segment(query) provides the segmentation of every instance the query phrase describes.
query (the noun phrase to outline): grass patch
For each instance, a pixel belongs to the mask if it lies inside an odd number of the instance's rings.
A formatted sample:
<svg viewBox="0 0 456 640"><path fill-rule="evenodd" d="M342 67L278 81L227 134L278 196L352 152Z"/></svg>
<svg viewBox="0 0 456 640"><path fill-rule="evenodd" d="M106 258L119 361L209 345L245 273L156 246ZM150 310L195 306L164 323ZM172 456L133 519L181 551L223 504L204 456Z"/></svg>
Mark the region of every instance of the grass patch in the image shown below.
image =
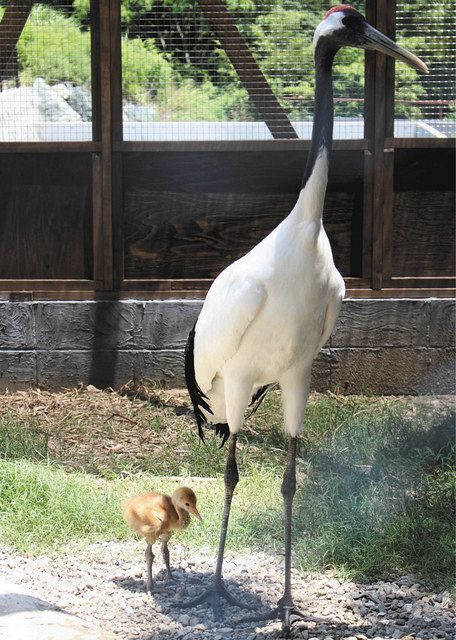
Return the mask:
<svg viewBox="0 0 456 640"><path fill-rule="evenodd" d="M40 427L38 421L32 418L23 423L11 414L7 413L0 418L0 459L14 460L18 459L39 460L47 459L48 451L49 434Z"/></svg>
<svg viewBox="0 0 456 640"><path fill-rule="evenodd" d="M183 483L173 479L142 477L114 480L99 479L83 472L66 472L50 464L36 463L24 461L8 462L2 461L0 465L0 534L3 541L17 549L24 552L56 551L65 550L65 545L82 545L102 539L109 540L129 538L131 534L122 519L119 506L122 499L135 493L156 490L171 493ZM238 500L233 510L232 549L241 549L254 544L255 528L251 526L257 500L271 503L272 513L276 513L280 506L280 480L269 472L259 470L257 474L243 478L238 487ZM196 546L209 545L215 547L218 540L220 519L222 515L224 490L223 480L194 480L188 480L198 493L200 511L204 520L204 526L200 526L194 521L190 529L176 534L177 538Z"/></svg>
<svg viewBox="0 0 456 640"><path fill-rule="evenodd" d="M446 582L451 579L453 563L454 511L454 411L449 406L427 401L313 395L307 412L304 433L298 452L298 492L295 499L294 526L294 549L298 566L305 571L331 567L357 577L372 577L409 571ZM109 404L97 392L91 400L81 392L72 392L74 397L41 420L35 405L32 418L11 409L0 419L0 539L18 549L35 552L99 540L123 539L130 535L120 516L119 503L127 495L148 490L172 492L179 482L158 476L185 475L216 477L205 481L187 480L197 492L205 526L194 525L178 536L189 545L217 547L223 503L222 472L226 453L209 434L207 446L199 444L184 396L160 392L146 400L121 398L116 394L106 394ZM227 546L233 550L247 549L282 550L282 502L280 491L285 442L282 431L279 393L272 393L240 436L239 463L241 478L235 496ZM68 411L67 405L88 405L86 414ZM117 420L109 418L115 413L122 417Z"/></svg>

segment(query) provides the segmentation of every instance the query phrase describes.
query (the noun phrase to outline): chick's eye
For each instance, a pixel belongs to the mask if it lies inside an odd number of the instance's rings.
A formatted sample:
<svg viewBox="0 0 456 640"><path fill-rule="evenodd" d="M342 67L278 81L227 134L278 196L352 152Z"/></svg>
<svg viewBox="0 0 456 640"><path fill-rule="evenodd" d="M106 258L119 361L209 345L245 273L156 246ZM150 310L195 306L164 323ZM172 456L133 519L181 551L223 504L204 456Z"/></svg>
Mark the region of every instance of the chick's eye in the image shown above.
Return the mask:
<svg viewBox="0 0 456 640"><path fill-rule="evenodd" d="M189 503L186 503L186 506L190 506Z"/></svg>

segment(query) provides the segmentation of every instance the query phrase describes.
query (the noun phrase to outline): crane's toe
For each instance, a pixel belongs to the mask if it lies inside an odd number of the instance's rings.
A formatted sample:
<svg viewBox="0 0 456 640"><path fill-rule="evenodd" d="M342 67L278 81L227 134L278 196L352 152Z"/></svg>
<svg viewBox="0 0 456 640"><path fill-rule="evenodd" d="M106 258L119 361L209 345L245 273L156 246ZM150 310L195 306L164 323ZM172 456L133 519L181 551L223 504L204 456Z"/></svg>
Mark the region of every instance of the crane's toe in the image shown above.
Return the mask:
<svg viewBox="0 0 456 640"><path fill-rule="evenodd" d="M296 608L292 600L288 596L283 596L278 602L275 608L266 612L260 613L256 615L246 617L239 620L239 623L258 622L279 619L282 623L282 633L285 638L289 638L292 626L296 621L310 619L302 612Z"/></svg>
<svg viewBox="0 0 456 640"><path fill-rule="evenodd" d="M250 608L250 605L235 598L226 588L222 581L220 581L212 587L190 601L184 602L179 605L182 608L192 608L207 602L211 609L212 609L214 621L220 621L222 618L222 599L226 600L229 605L245 609Z"/></svg>

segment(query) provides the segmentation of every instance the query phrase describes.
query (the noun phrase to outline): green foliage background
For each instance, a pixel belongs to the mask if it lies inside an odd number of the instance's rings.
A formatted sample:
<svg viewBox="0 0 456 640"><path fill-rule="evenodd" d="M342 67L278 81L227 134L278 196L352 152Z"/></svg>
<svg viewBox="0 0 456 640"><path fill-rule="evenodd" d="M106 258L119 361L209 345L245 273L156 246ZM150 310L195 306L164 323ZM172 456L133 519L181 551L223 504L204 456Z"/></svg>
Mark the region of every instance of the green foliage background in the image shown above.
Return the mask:
<svg viewBox="0 0 456 640"><path fill-rule="evenodd" d="M122 0L123 91L125 100L141 104L154 104L160 120L242 120L255 118L255 112L226 55L213 37L196 0ZM318 1L305 5L299 0L227 0L228 8L235 12L236 23L250 45L265 75L291 117L301 118L311 116L313 89L312 32L331 2ZM18 45L20 82L27 85L40 76L51 84L62 81L88 85L90 80L89 0L46 0L35 5ZM413 100L439 98L455 99L449 81L454 63L450 33L455 26L455 0L446 0L426 5L426 19L447 35L442 46L435 46L435 29L426 29L418 1L402 1L397 3L402 20L397 40L427 60L432 75L425 79L404 65L399 65L396 83L396 115L410 117L423 117L419 107L405 103ZM336 96L353 98L352 102L336 103L336 116L362 116L362 103L364 83L364 52L347 48L340 52L334 79ZM0 16L7 2L0 0ZM364 2L357 2L357 6L362 12Z"/></svg>

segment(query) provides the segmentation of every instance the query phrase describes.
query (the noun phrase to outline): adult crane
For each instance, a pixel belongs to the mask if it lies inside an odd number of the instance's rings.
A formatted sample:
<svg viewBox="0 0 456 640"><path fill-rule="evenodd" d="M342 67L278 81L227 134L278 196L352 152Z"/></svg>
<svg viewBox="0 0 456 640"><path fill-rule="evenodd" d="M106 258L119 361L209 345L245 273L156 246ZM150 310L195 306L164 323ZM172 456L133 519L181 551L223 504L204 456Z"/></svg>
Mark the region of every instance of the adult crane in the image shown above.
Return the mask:
<svg viewBox="0 0 456 640"><path fill-rule="evenodd" d="M372 27L358 11L347 4L331 8L316 29L313 41L316 72L314 123L309 154L297 203L289 215L266 237L248 253L227 267L213 282L196 323L188 338L185 364L187 385L194 410L200 436L204 440L203 427L211 424L224 443L229 438L229 447L225 470L225 503L216 569L211 589L182 606L195 606L206 601L212 605L215 620L221 616L221 597L234 605L246 607L228 592L222 580L222 566L231 503L238 476L236 461L236 439L244 421L245 410L252 401L260 401L271 386L279 384L281 391L285 432L288 436L288 455L281 489L285 512L285 587L283 596L269 616L281 618L285 634L289 634L291 614L302 615L294 606L291 593L291 535L292 501L296 489L295 468L297 437L302 428L309 389L312 363L333 330L345 292L343 279L334 264L330 245L322 223L323 208L328 176L328 163L333 131L333 93L332 70L335 55L344 46L375 50L393 57L424 73L428 72L426 65L418 58Z"/></svg>

